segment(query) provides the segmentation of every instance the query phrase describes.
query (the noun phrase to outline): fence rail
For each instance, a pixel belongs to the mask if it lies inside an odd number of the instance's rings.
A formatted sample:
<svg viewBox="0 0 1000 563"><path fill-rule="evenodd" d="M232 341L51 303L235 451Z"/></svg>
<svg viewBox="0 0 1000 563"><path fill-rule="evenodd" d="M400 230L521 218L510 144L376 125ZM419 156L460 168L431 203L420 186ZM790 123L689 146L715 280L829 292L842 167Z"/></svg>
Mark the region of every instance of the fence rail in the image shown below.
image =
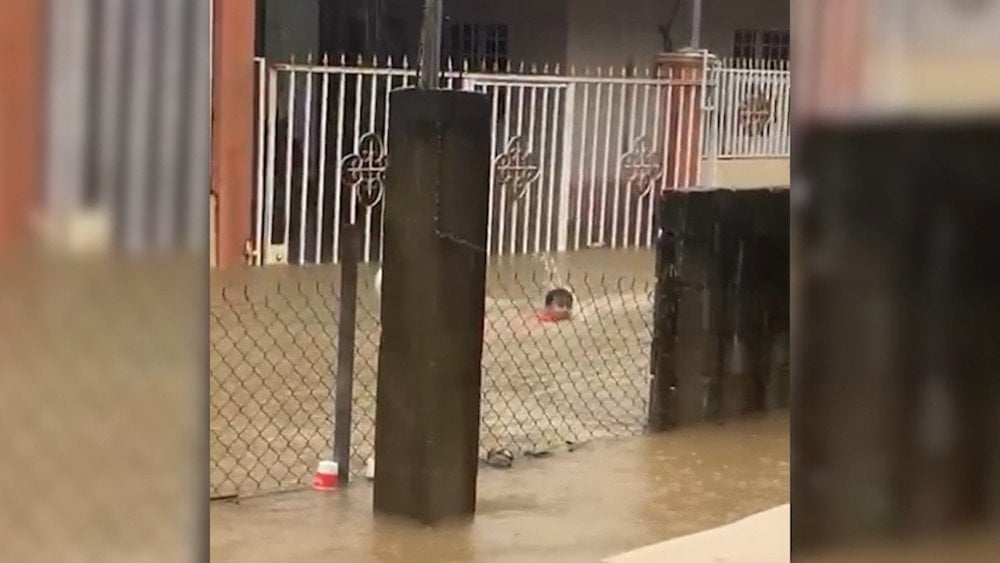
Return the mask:
<svg viewBox="0 0 1000 563"><path fill-rule="evenodd" d="M789 73L785 64L705 59L703 74L615 68L561 72L557 66L488 72L451 66L442 74L443 87L484 92L490 99L493 124L491 145L494 162L490 181L489 252L494 255L563 251L594 247L637 248L652 245L652 195L661 190L703 185L702 168L714 159L787 157L789 152ZM382 249L380 177L386 169L391 90L416 84L416 71L404 60L307 63L270 63L258 58L255 213L254 228L259 263L319 264L338 261L340 225L358 220L364 225L362 259L380 261ZM692 170L680 162L689 157L701 165ZM354 193L365 190L361 202Z"/></svg>
<svg viewBox="0 0 1000 563"><path fill-rule="evenodd" d="M667 188L698 185L700 179L668 154L672 138L686 137L676 144L698 152L694 136L700 129L703 112L693 110L700 104L702 79L695 74L608 69L570 73L544 67L520 72L488 73L453 69L443 72L444 87L483 92L491 103L493 168L490 183L489 252L493 255L562 251L601 246L618 248L645 247L652 243L652 194ZM391 90L415 84L416 71L404 63L394 67L391 61L360 61L356 67L342 59L335 64L270 64L258 59L257 152L255 229L260 263L316 264L337 261L341 223L359 221L363 224L363 260L381 259L381 192L376 179L385 172ZM359 187L367 192L361 199L354 197Z"/></svg>

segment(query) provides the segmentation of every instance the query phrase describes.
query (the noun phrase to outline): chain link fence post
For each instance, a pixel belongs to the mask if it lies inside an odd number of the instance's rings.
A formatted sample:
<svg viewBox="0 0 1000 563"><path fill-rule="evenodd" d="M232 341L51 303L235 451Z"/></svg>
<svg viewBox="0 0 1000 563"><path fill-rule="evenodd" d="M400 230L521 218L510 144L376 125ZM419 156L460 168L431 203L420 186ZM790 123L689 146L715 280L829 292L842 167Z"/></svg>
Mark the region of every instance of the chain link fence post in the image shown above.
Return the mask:
<svg viewBox="0 0 1000 563"><path fill-rule="evenodd" d="M346 484L350 478L351 439L355 350L358 280L359 230L357 224L345 222L342 228L341 239L341 292L340 296L337 355L335 378L334 430L333 453L338 465L338 471L341 482Z"/></svg>

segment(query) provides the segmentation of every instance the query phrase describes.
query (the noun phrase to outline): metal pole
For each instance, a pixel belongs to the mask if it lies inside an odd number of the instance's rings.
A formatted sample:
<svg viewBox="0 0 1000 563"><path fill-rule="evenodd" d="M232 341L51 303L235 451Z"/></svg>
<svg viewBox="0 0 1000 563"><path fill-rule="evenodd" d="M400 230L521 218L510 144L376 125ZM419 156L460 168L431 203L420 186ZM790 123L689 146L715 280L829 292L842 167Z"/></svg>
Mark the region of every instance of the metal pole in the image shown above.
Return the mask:
<svg viewBox="0 0 1000 563"><path fill-rule="evenodd" d="M420 54L421 60L419 72L418 87L424 90L438 90L438 81L441 66L440 61L442 18L442 0L424 0L424 11L421 38Z"/></svg>
<svg viewBox="0 0 1000 563"><path fill-rule="evenodd" d="M356 223L344 223L341 235L341 292L338 334L337 364L335 376L334 434L333 453L338 466L339 479L345 484L349 482L350 476L352 415L357 303L357 282L359 229Z"/></svg>
<svg viewBox="0 0 1000 563"><path fill-rule="evenodd" d="M692 24L691 47L694 49L700 49L701 31L702 9L702 0L692 0Z"/></svg>

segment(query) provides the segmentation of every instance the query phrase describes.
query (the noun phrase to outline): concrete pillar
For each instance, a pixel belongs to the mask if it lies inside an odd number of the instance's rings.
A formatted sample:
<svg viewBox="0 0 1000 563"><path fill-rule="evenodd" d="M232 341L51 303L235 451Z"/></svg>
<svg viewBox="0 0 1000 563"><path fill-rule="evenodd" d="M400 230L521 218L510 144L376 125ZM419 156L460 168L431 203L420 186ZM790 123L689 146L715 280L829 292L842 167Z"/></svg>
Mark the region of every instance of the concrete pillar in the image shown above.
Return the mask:
<svg viewBox="0 0 1000 563"><path fill-rule="evenodd" d="M414 519L425 524L474 515L475 508L480 406L481 359L483 346L488 191L490 170L490 108L485 95L456 91L427 91L410 89L392 93L385 209L381 343L379 352L374 499L375 512Z"/></svg>
<svg viewBox="0 0 1000 563"><path fill-rule="evenodd" d="M43 74L45 70L45 54L44 50L45 24L43 3L37 0L6 0L0 8L0 124L0 183L3 187L0 191L0 253L11 250L26 241L29 233L30 217L41 193L42 133Z"/></svg>
<svg viewBox="0 0 1000 563"><path fill-rule="evenodd" d="M255 76L254 67L255 0L213 0L212 45L212 138L211 189L216 198L217 217L215 223L218 231L215 235L218 265L225 268L245 261L246 243L251 237L253 179L254 107Z"/></svg>
<svg viewBox="0 0 1000 563"><path fill-rule="evenodd" d="M670 86L670 93L663 96L664 142L666 157L664 175L664 189L671 189L697 186L701 183L702 157L700 148L702 144L702 98L706 68L714 58L710 53L694 51L682 51L670 53L661 53L656 60L661 77L671 77L678 85Z"/></svg>

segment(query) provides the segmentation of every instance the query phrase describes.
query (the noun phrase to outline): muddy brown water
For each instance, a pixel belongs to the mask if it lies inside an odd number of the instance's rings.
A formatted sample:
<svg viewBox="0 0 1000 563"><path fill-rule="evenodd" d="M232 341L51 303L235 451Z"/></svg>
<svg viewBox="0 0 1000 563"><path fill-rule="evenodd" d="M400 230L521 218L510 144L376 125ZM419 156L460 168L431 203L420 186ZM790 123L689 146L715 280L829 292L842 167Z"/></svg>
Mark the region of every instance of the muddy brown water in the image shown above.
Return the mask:
<svg viewBox="0 0 1000 563"><path fill-rule="evenodd" d="M480 469L477 514L472 524L426 528L398 520L372 516L372 486L363 480L336 492L299 491L232 502L217 501L210 505L212 560L220 562L323 561L435 563L462 562L505 563L596 562L605 557L675 537L718 526L788 501L789 473L788 415L774 412L764 417L720 425L708 424L659 435L591 443L575 452L562 452L541 460L518 460L510 470ZM787 528L774 534L788 534Z"/></svg>
<svg viewBox="0 0 1000 563"><path fill-rule="evenodd" d="M653 267L651 252L595 249L553 257L555 280L543 261L530 255L492 260L488 271L481 434L481 449L503 447L519 453L543 450L566 443L642 434L646 417ZM253 494L307 485L319 460L330 458L340 270L335 266L315 267L268 267L216 274L212 279L210 379L211 411L211 495ZM361 468L374 447L375 383L379 334L378 305L372 288L373 266L365 264L360 273L352 447L352 467ZM577 296L576 316L572 322L545 325L531 316L547 290L558 284L569 286Z"/></svg>

